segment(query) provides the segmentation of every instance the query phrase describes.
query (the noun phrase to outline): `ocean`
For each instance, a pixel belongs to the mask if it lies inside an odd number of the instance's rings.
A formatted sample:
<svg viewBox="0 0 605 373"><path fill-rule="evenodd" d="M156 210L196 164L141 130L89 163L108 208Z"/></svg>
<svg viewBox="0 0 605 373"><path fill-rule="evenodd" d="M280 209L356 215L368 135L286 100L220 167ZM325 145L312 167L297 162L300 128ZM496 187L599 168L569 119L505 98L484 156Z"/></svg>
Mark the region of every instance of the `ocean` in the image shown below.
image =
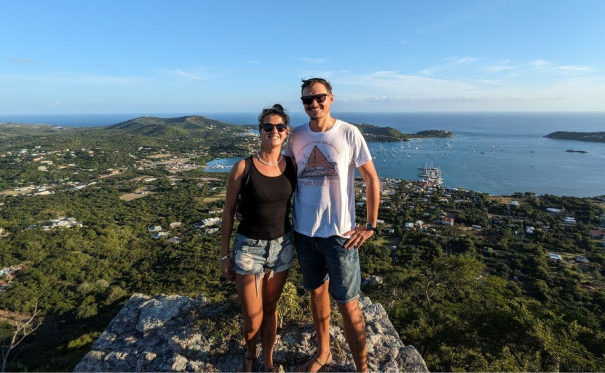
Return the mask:
<svg viewBox="0 0 605 373"><path fill-rule="evenodd" d="M359 124L364 123L393 127L405 133L414 133L424 130L436 129L450 131L456 136L452 139L414 140L408 143L369 143L379 176L406 179L417 179L418 169L428 162L443 171L444 186L468 189L499 195L506 195L518 192L529 192L562 196L591 197L605 194L605 143L591 143L549 139L542 136L555 131L577 131L588 132L605 131L605 113L335 113L336 118ZM65 126L103 126L145 115L164 117L175 117L193 114L147 114L49 115L0 115L0 122L41 123ZM206 117L234 124L254 124L258 113L203 113ZM291 113L292 125L303 124L306 120L305 113ZM237 161L233 159L213 161L228 165ZM569 149L586 151L586 153L565 152Z"/></svg>

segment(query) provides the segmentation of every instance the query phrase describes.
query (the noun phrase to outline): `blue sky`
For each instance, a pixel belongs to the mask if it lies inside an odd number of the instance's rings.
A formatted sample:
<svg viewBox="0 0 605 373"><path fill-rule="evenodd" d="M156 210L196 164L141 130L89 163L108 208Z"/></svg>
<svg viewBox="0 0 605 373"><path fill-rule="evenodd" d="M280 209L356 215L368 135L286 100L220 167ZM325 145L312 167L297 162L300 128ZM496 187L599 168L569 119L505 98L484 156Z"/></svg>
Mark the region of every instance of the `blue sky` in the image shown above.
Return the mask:
<svg viewBox="0 0 605 373"><path fill-rule="evenodd" d="M605 111L605 0L422 1L300 1L106 0L102 1L64 0L1 0L0 11L0 114L138 113L257 112L263 107L280 101L292 112L303 111L300 102L300 78L326 77L333 83L335 98L334 111Z"/></svg>

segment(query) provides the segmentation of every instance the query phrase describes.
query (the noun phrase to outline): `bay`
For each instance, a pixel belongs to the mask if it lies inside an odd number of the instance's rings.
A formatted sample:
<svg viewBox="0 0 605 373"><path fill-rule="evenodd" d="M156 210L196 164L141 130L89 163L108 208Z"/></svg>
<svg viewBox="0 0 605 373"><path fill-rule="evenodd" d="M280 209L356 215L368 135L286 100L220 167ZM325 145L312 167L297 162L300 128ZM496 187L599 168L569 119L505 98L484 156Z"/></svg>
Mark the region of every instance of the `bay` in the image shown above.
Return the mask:
<svg viewBox="0 0 605 373"><path fill-rule="evenodd" d="M445 143L445 139L413 140L408 143L368 143L369 147L375 156L374 160L379 176L414 180L418 179L418 168L428 163L443 170L444 186L468 189L496 195L509 195L516 192L581 197L593 197L605 194L605 144L551 139L542 136L555 131L575 131L588 132L605 131L605 113L344 113L336 117L351 122L391 126L405 133L415 133L423 130L438 129L451 131L456 136ZM224 114L218 119L234 123L250 123L254 121L253 114ZM306 121L306 115L292 115L293 125ZM240 158L231 160L217 160L217 164L234 164ZM583 154L565 152L569 149L587 151Z"/></svg>
<svg viewBox="0 0 605 373"><path fill-rule="evenodd" d="M336 118L359 124L364 123L393 127L405 133L415 133L419 131L433 129L448 130L456 136L447 143L452 147L446 146L443 138L423 141L411 140L409 149L406 143L368 143L376 157L374 161L380 176L416 180L419 167L428 162L443 170L444 186L470 189L497 195L525 192L563 196L590 197L605 194L605 144L549 139L542 136L555 131L577 131L588 132L605 131L605 113L536 113L532 112L514 113L334 113ZM0 122L39 123L67 126L96 126L107 125L145 115L164 117L175 117L193 114L189 113L140 114L125 114L37 115L0 116ZM201 113L206 117L234 124L255 124L258 113ZM291 125L303 124L307 119L306 113L295 112L291 114ZM222 164L228 166L238 160L215 160L209 165ZM587 151L585 153L568 153L568 149ZM225 172L225 168L210 170ZM381 146L385 149L378 155Z"/></svg>

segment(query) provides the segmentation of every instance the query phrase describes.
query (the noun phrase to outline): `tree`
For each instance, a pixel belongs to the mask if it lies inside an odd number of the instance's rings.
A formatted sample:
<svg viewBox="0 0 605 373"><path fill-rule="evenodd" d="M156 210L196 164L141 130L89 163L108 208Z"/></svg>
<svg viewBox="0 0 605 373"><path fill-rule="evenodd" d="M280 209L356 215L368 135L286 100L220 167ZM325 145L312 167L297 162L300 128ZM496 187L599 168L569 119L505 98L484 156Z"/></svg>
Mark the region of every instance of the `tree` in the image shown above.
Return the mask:
<svg viewBox="0 0 605 373"><path fill-rule="evenodd" d="M42 321L41 319L35 320L35 319L39 311L36 303L32 315L29 319L24 322L20 321L15 321L15 328L8 343L2 345L2 364L0 369L1 373L6 371L7 364L9 356L12 350L24 340L27 336L31 334L40 327Z"/></svg>

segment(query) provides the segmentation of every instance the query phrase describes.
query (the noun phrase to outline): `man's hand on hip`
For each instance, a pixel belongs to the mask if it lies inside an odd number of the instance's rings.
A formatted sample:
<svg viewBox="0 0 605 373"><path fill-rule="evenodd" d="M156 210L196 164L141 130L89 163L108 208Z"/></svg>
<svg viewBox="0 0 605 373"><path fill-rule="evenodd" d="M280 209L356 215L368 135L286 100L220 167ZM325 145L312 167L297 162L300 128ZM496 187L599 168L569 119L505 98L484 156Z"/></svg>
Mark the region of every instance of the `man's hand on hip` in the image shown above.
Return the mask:
<svg viewBox="0 0 605 373"><path fill-rule="evenodd" d="M374 230L368 230L364 225L359 225L354 229L345 233L344 232L344 236L351 236L347 241L344 246L349 250L353 249L357 249L368 239L374 234Z"/></svg>

